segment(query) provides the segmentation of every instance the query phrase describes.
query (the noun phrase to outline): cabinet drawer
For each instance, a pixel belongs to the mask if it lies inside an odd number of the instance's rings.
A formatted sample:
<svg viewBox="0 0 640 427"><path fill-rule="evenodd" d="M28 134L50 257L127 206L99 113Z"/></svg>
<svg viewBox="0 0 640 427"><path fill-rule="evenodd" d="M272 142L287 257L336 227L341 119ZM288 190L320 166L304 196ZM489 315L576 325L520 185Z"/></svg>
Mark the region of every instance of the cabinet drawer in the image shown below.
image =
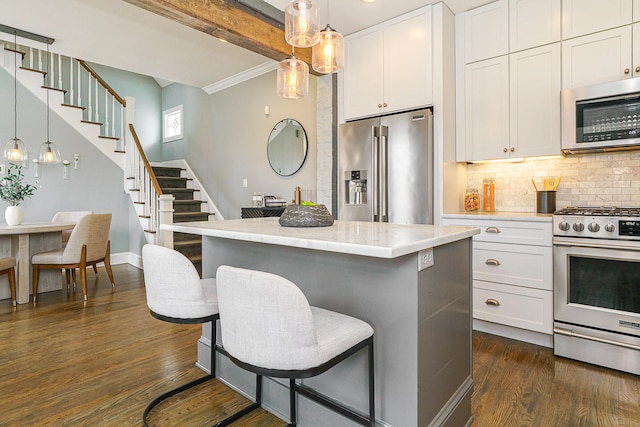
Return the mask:
<svg viewBox="0 0 640 427"><path fill-rule="evenodd" d="M473 242L473 279L481 280L548 290L553 290L553 273L552 268L553 262L552 247L530 246L481 242Z"/></svg>
<svg viewBox="0 0 640 427"><path fill-rule="evenodd" d="M476 227L481 227L481 234L473 236L474 242L478 241L502 243L510 243L524 245L530 245L547 246L551 247L552 243L552 222L526 221L498 220L450 219L444 219L445 225L458 225Z"/></svg>
<svg viewBox="0 0 640 427"><path fill-rule="evenodd" d="M488 321L548 334L552 334L553 320L553 300L552 291L532 289L475 280L473 280L473 318Z"/></svg>

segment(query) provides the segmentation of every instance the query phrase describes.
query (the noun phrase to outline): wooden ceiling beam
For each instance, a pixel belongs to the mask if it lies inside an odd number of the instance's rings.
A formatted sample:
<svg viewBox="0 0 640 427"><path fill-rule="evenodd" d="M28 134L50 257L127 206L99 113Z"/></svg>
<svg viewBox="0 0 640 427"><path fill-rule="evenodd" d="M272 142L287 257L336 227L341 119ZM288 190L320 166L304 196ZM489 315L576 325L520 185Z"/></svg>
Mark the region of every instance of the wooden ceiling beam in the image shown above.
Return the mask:
<svg viewBox="0 0 640 427"><path fill-rule="evenodd" d="M210 35L277 61L281 61L291 55L291 46L285 41L283 30L235 6L232 1L218 0L123 0L129 3ZM295 56L311 65L311 48L295 49Z"/></svg>

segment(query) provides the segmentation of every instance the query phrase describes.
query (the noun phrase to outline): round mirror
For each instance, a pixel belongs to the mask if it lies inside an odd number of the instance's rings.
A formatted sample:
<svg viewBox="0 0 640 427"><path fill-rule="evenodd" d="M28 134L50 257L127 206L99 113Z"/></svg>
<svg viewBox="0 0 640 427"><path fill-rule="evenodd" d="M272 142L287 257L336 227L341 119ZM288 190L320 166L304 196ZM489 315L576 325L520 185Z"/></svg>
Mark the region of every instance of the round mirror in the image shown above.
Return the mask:
<svg viewBox="0 0 640 427"><path fill-rule="evenodd" d="M298 121L291 119L284 119L277 123L272 130L269 136L267 150L268 160L272 169L279 175L284 176L290 176L299 171L306 159L308 148L308 142L306 133L303 127Z"/></svg>

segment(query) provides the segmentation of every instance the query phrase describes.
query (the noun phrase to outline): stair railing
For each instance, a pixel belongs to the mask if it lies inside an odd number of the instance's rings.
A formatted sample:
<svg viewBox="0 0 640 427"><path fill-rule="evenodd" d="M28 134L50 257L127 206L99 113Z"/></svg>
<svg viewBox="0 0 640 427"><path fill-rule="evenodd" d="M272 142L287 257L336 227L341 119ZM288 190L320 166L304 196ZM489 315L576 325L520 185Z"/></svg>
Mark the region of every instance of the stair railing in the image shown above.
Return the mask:
<svg viewBox="0 0 640 427"><path fill-rule="evenodd" d="M144 203L143 210L143 216L148 219L148 229L144 231L155 234L154 243L163 245L173 247L172 233L161 233L159 229L159 224L168 224L173 223L173 195L164 195L156 176L145 154L133 124L129 122L129 129L134 143L130 145L126 155L127 157L125 174L127 174L126 178L130 183L129 191L135 190L139 194L138 201Z"/></svg>
<svg viewBox="0 0 640 427"><path fill-rule="evenodd" d="M126 151L126 130L124 124L126 101L111 88L85 61L51 52L47 52L28 46L17 45L16 50L24 53L21 68L37 71L45 75L47 74L47 61L50 65L49 71L50 76L45 80L49 88L65 92L65 105L84 109L84 122L102 125L100 137L116 141L116 151L121 152Z"/></svg>

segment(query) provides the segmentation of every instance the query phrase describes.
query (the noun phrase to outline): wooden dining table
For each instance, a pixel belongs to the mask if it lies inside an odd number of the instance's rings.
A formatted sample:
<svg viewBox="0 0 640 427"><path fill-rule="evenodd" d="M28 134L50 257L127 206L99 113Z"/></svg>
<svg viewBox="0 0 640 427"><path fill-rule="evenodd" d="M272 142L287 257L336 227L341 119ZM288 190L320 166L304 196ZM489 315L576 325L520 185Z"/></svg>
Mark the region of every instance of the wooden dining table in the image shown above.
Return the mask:
<svg viewBox="0 0 640 427"><path fill-rule="evenodd" d="M0 257L14 257L17 262L16 270L17 284L17 300L18 304L28 303L31 288L31 256L36 253L62 248L62 231L74 228L75 224L69 223L34 222L11 226L4 224L0 224ZM41 273L39 284L39 291L60 289L62 285L62 277L59 270L46 270ZM9 286L0 286L0 293L8 290ZM0 279L6 281L6 276Z"/></svg>

